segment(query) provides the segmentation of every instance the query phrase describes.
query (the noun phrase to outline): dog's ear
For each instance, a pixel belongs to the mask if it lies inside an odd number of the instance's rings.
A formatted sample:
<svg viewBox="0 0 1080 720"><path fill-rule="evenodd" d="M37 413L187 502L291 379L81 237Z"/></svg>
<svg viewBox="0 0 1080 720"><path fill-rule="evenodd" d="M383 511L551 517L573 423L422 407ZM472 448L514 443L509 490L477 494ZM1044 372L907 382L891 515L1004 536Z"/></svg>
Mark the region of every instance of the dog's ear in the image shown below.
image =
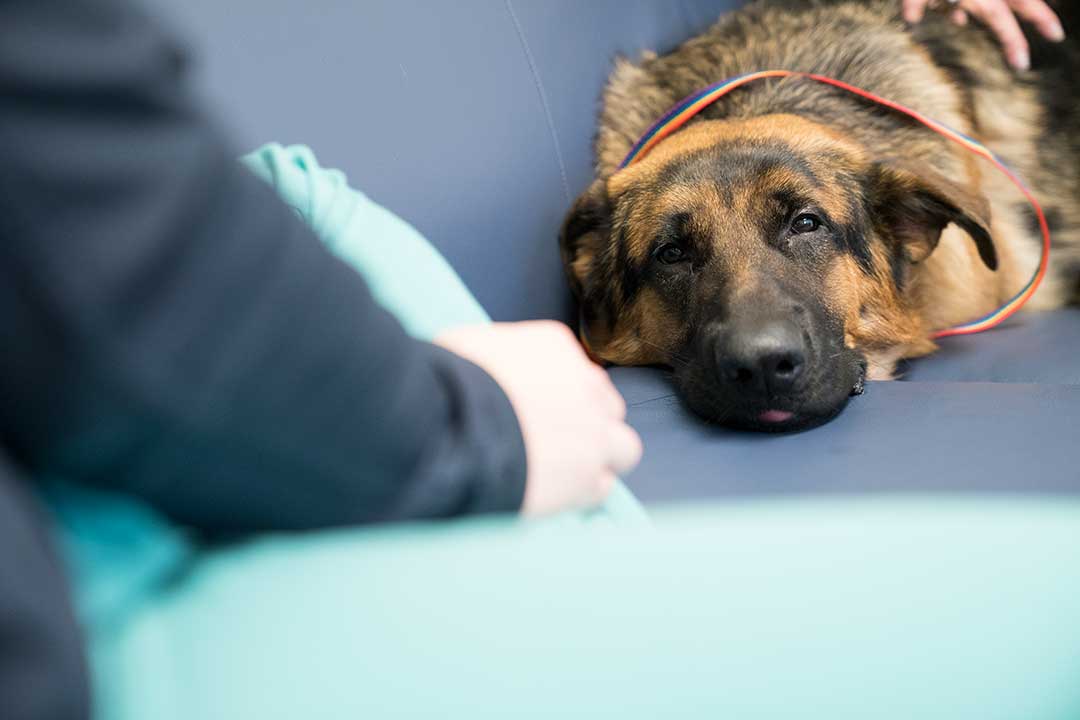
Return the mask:
<svg viewBox="0 0 1080 720"><path fill-rule="evenodd" d="M868 187L874 221L884 227L910 262L918 262L926 258L937 247L943 228L954 222L969 234L974 241L980 257L988 268L996 270L998 261L990 230L990 205L986 198L949 180L924 163L894 159L874 164L869 172Z"/></svg>
<svg viewBox="0 0 1080 720"><path fill-rule="evenodd" d="M561 229L559 243L564 268L576 299L582 300L590 286L589 279L597 259L607 245L610 230L611 208L605 182L599 178L583 193L576 200L566 216Z"/></svg>
<svg viewBox="0 0 1080 720"><path fill-rule="evenodd" d="M559 241L563 267L580 309L581 338L586 346L593 352L605 343L612 330L612 302L607 296L611 283L605 280L609 263L612 208L605 181L599 178L575 201L563 223Z"/></svg>

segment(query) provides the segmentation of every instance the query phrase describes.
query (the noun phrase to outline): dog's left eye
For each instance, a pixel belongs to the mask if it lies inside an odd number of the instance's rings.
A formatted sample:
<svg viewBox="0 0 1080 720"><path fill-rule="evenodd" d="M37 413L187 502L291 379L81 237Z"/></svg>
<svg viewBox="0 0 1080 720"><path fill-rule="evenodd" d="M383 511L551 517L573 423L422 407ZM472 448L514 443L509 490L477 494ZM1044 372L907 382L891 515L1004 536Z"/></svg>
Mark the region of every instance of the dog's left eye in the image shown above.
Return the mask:
<svg viewBox="0 0 1080 720"><path fill-rule="evenodd" d="M796 217L791 224L791 232L795 234L802 234L812 232L818 229L822 224L820 218L812 214L805 213Z"/></svg>
<svg viewBox="0 0 1080 720"><path fill-rule="evenodd" d="M686 257L686 253L679 245L672 243L668 243L660 246L655 252L654 256L658 261L664 264L674 264L679 262Z"/></svg>

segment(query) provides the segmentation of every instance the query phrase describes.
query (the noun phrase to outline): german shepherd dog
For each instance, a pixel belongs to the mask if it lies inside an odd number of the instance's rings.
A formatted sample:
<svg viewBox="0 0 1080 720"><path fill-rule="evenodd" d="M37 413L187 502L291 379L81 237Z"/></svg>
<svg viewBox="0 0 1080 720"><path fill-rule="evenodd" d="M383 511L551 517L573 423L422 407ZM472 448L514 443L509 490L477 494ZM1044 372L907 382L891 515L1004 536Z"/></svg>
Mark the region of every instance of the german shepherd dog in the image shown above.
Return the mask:
<svg viewBox="0 0 1080 720"><path fill-rule="evenodd" d="M974 24L961 29L934 12L914 28L903 23L896 0L792 2L752 2L663 57L646 52L639 64L618 60L604 92L595 147L598 179L576 201L563 225L560 242L564 267L581 309L581 338L594 359L618 365L669 365L683 401L709 421L748 429L782 431L811 427L836 415L866 379L890 379L898 361L935 351L931 333L990 313L1022 288L1038 263L1041 239L1034 213L1017 189L992 164L900 113L832 87L801 78L759 80L731 92L653 148L642 160L621 170L617 166L643 132L677 101L719 80L759 70L792 70L831 76L917 110L986 144L1026 181L1044 208L1054 237L1050 274L1027 307L1052 308L1076 299L1080 247L1080 47L1043 41L1031 34L1033 70L1018 73L1007 66L995 38ZM1067 33L1080 30L1062 7Z"/></svg>

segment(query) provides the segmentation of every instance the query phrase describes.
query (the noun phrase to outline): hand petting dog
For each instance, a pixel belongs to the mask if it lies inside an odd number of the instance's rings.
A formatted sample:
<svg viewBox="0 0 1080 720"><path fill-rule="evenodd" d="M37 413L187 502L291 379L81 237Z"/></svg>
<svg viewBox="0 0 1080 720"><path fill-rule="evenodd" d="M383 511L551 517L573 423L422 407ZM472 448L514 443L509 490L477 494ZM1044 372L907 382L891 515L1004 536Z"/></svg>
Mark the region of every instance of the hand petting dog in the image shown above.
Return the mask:
<svg viewBox="0 0 1080 720"><path fill-rule="evenodd" d="M938 0L902 0L904 19L910 23L919 23L923 18L927 8L939 7L948 13L954 23L961 26L966 25L971 14L990 28L1002 43L1006 57L1012 66L1021 70L1030 69L1030 53L1028 44L1017 18L1024 20L1034 25L1043 36L1052 41L1059 42L1065 39L1064 30L1058 16L1049 5L1041 0L949 0L945 3Z"/></svg>

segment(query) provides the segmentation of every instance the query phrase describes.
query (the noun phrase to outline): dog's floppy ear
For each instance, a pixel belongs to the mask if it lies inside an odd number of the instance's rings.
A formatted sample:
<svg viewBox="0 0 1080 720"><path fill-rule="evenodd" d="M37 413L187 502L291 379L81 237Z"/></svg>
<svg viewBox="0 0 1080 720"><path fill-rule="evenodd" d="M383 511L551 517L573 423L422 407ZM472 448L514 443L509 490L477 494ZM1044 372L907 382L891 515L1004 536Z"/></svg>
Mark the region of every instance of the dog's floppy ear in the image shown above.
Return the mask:
<svg viewBox="0 0 1080 720"><path fill-rule="evenodd" d="M949 180L926 164L907 160L890 159L873 165L869 173L868 186L872 212L876 222L883 226L911 262L918 262L926 258L936 248L943 230L949 223L955 223L969 234L974 241L981 259L988 268L995 271L999 262L990 233L990 205L986 198Z"/></svg>
<svg viewBox="0 0 1080 720"><path fill-rule="evenodd" d="M610 229L611 208L605 182L599 178L576 200L567 215L561 229L559 241L563 265L575 297L583 301L590 284L589 280L599 256L606 246Z"/></svg>
<svg viewBox="0 0 1080 720"><path fill-rule="evenodd" d="M576 200L568 213L561 230L559 243L564 270L580 308L581 336L587 348L594 351L606 343L611 332L612 302L607 296L611 288L605 277L608 264L612 208L605 181L599 178Z"/></svg>

